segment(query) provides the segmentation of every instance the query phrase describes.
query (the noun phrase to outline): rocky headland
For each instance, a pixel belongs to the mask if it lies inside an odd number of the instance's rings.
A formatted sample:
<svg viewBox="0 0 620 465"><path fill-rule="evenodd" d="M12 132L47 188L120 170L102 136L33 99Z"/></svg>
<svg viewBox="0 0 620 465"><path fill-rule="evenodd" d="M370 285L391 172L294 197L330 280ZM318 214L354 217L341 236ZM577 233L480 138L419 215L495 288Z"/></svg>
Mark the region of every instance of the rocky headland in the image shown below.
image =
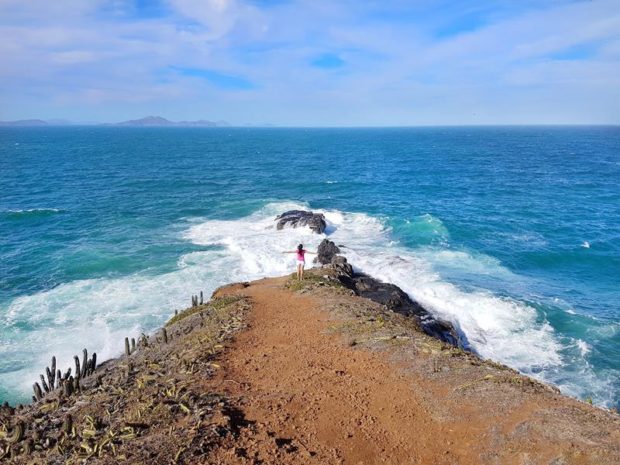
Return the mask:
<svg viewBox="0 0 620 465"><path fill-rule="evenodd" d="M17 464L123 463L168 464L393 464L480 465L484 464L553 465L581 464L608 465L620 463L620 417L616 413L561 395L558 390L465 350L466 343L451 324L437 319L397 287L357 272L340 253L340 246L326 239L319 245L318 264L301 283L291 276L227 285L215 291L207 303L201 295L192 296L190 307L174 316L159 331L126 339L124 356L98 364L95 354L76 357L74 372L58 370L54 359L34 387L35 399L30 406L0 406L0 461ZM297 216L295 224L321 228L321 218L309 212L281 216L276 221Z"/></svg>

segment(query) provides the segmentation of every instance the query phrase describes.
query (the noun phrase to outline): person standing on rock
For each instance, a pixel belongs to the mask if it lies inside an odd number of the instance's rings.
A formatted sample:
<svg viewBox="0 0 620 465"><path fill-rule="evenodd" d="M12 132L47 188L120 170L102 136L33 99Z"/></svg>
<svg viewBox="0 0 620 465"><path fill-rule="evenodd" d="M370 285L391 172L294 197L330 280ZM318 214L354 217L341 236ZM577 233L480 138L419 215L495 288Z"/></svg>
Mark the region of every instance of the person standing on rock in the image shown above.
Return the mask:
<svg viewBox="0 0 620 465"><path fill-rule="evenodd" d="M297 273L297 278L300 282L304 277L305 257L305 253L312 254L317 254L314 252L310 252L304 249L303 244L299 244L296 251L286 251L282 253L296 253Z"/></svg>

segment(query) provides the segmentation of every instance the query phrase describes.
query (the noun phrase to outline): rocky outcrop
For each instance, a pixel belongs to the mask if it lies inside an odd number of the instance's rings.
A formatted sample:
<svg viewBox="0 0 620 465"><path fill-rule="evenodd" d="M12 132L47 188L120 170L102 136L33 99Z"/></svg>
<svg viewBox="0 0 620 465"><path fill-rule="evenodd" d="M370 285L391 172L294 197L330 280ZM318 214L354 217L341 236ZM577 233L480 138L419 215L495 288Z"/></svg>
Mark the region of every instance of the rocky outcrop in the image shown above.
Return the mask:
<svg viewBox="0 0 620 465"><path fill-rule="evenodd" d="M340 282L360 296L381 304L394 312L415 318L422 330L427 334L456 347L463 347L463 340L452 324L437 318L396 285L384 282L362 273L356 273L345 257L336 254L341 250L331 241L324 239L318 247L318 259L319 263L334 269Z"/></svg>
<svg viewBox="0 0 620 465"><path fill-rule="evenodd" d="M275 218L277 222L276 228L280 230L287 226L295 227L308 226L314 233L321 234L326 230L326 222L323 214L314 213L310 211L296 210L292 210L283 213Z"/></svg>
<svg viewBox="0 0 620 465"><path fill-rule="evenodd" d="M314 261L322 265L326 265L330 263L335 256L341 252L339 247L333 242L329 240L324 239L318 247L317 252L317 256Z"/></svg>

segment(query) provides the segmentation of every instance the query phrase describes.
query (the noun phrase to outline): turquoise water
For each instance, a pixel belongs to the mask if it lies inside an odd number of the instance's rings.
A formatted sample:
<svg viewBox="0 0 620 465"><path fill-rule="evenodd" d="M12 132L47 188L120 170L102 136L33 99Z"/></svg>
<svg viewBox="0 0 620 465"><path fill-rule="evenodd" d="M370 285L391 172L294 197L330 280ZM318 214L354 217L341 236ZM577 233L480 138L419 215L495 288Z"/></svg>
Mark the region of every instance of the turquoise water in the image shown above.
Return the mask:
<svg viewBox="0 0 620 465"><path fill-rule="evenodd" d="M0 401L27 402L32 383L54 353L65 366L84 346L104 359L121 353L124 337L154 330L177 309L187 306L193 293L212 290L222 283L291 271L290 257L278 253L302 240L313 248L323 239L304 230L274 231L272 217L288 208L313 208L327 213L329 237L348 246L345 253L359 269L396 283L437 314L455 323L474 350L560 387L565 393L608 406L620 405L620 128L595 127L360 129L224 129L70 127L66 128L0 128Z"/></svg>

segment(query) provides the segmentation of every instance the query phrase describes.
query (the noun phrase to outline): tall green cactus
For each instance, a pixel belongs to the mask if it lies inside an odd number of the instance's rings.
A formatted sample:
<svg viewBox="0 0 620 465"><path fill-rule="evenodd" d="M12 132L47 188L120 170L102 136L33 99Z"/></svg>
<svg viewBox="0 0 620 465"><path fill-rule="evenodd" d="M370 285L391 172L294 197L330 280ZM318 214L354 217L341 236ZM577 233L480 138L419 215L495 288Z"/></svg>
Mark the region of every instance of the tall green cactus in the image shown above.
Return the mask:
<svg viewBox="0 0 620 465"><path fill-rule="evenodd" d="M78 378L80 377L81 371L80 363L79 358L76 354L74 357L75 367L75 377Z"/></svg>
<svg viewBox="0 0 620 465"><path fill-rule="evenodd" d="M45 392L45 393L49 393L50 391L49 387L47 384L43 375L40 375L41 385L42 385Z"/></svg>
<svg viewBox="0 0 620 465"><path fill-rule="evenodd" d="M33 384L33 388L35 396L37 401L41 400L43 398L43 394L40 385L36 382Z"/></svg>
<svg viewBox="0 0 620 465"><path fill-rule="evenodd" d="M84 378L86 377L87 366L88 358L88 354L87 349L84 348L83 351L82 368L81 377Z"/></svg>
<svg viewBox="0 0 620 465"><path fill-rule="evenodd" d="M51 363L51 370L52 378L50 382L50 387L51 385L52 389L55 384L56 372L56 357L54 356L52 356Z"/></svg>

